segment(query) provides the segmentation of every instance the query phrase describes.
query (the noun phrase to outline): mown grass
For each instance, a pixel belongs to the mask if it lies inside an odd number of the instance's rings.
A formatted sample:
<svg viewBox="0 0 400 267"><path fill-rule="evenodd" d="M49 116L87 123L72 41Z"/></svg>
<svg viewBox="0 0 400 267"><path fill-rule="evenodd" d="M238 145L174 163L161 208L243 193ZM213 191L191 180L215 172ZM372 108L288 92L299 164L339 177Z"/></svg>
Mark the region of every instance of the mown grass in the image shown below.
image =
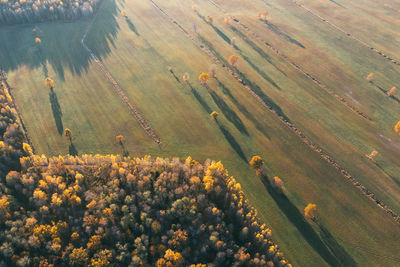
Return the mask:
<svg viewBox="0 0 400 267"><path fill-rule="evenodd" d="M398 261L399 237L398 225L373 203L355 189L336 171L306 146L270 112L263 107L228 74L218 67L217 79L210 79L208 88L198 85L197 76L208 69L214 62L202 52L169 21L147 1L117 2L106 0L100 10L88 35L87 44L102 61L162 140L161 149L146 135L80 45L80 40L88 21L56 25L44 24L38 25L42 39L42 58L34 59L37 53L32 34L32 26L21 26L17 34L14 27L1 29L3 44L9 56L4 58L16 99L37 152L49 154L67 153L69 149L67 140L59 134L56 121L62 120L63 127L71 128L75 135L73 142L79 153L122 153L121 147L115 140L115 135L122 134L126 137L125 147L131 154L140 155L150 153L155 156L184 157L191 156L200 161L211 157L220 160L240 182L249 198L259 211L261 217L273 230L273 236L293 265L308 266L339 265L339 261L350 267L355 262L360 265L392 265ZM393 180L398 179L395 175L390 179L380 170L362 157L375 148L381 151L380 160L383 170L394 175L399 168L394 164L399 155L388 143L376 137L379 132L395 140L389 125L394 115L383 116L390 109L398 110L372 88L365 90L357 89L364 77L358 78L357 68L370 61L385 70L386 66L377 57L371 56L359 61L360 52L347 59L349 54L339 39L333 45L323 40L333 34L321 26L316 32L317 22L300 13L277 2L270 2L278 16L273 22L280 31L303 45L305 49L272 32L265 32L268 26L255 20L254 11L266 8L263 2L232 1L223 3L244 21L287 54L314 72L325 82L339 92L347 85L354 89L353 97L363 104L362 108L377 121L370 125L350 111L255 40L248 42L238 38L237 48L228 46L227 39L239 35L223 23L223 15L207 2L197 2L202 15L214 15L214 29L191 11L192 1L156 1L163 8L189 31L196 22L199 33L221 57L226 59L230 54L239 53L240 59L239 71L314 141L330 153L373 191L382 192L392 186L383 200L394 205L399 201ZM266 161L269 176L279 176L285 181L286 197L278 195L271 190L268 180L258 178L246 162L255 154L261 155ZM318 203L319 211L319 224L304 221L301 215L303 207L310 202ZM57 84L53 95L44 85L44 65ZM326 68L326 64L314 65L307 61L314 52L332 64L336 69ZM219 114L217 121L212 121L208 114L215 109ZM341 80L335 79L336 71L341 74L352 71ZM186 71L192 76L188 84L181 77ZM120 10L127 10L128 18L120 16Z"/></svg>

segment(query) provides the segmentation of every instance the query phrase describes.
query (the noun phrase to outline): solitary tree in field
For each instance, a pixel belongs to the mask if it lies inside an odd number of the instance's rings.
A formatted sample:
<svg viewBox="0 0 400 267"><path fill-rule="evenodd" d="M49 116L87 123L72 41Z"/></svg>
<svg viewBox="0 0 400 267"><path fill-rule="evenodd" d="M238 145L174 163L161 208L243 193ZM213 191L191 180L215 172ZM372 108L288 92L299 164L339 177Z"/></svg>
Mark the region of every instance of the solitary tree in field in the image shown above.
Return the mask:
<svg viewBox="0 0 400 267"><path fill-rule="evenodd" d="M253 156L249 163L256 171L257 174L259 174L262 167L264 163L263 159L259 156L255 155L257 156Z"/></svg>
<svg viewBox="0 0 400 267"><path fill-rule="evenodd" d="M206 22L210 24L214 23L213 22L213 17L208 15L207 17L206 15Z"/></svg>
<svg viewBox="0 0 400 267"><path fill-rule="evenodd" d="M201 73L199 77L199 80L202 85L207 85L207 83L210 78L209 74L205 73Z"/></svg>
<svg viewBox="0 0 400 267"><path fill-rule="evenodd" d="M393 86L388 92L387 90L387 95L390 96L394 96L396 94L397 90L397 88Z"/></svg>
<svg viewBox="0 0 400 267"><path fill-rule="evenodd" d="M41 44L41 39L37 37L35 39L35 43L37 44Z"/></svg>
<svg viewBox="0 0 400 267"><path fill-rule="evenodd" d="M209 72L210 77L216 77L217 66L214 64L213 63L210 67Z"/></svg>
<svg viewBox="0 0 400 267"><path fill-rule="evenodd" d="M64 133L64 135L68 138L70 142L72 142L72 138L73 134L72 132L69 128L65 128Z"/></svg>
<svg viewBox="0 0 400 267"><path fill-rule="evenodd" d="M50 87L50 89L54 87L54 82L51 78L47 77L45 80L45 84L49 89Z"/></svg>
<svg viewBox="0 0 400 267"><path fill-rule="evenodd" d="M216 120L218 116L218 112L214 111L210 113L210 117L212 120Z"/></svg>
<svg viewBox="0 0 400 267"><path fill-rule="evenodd" d="M182 78L186 83L190 78L190 77L189 73L186 72L183 76Z"/></svg>
<svg viewBox="0 0 400 267"><path fill-rule="evenodd" d="M227 14L224 18L224 23L229 24L230 24L231 20L232 20L232 16L229 14Z"/></svg>
<svg viewBox="0 0 400 267"><path fill-rule="evenodd" d="M310 219L314 221L315 219L315 217L317 212L317 208L316 204L309 203L305 208L304 210L304 214L307 219Z"/></svg>
<svg viewBox="0 0 400 267"><path fill-rule="evenodd" d="M126 18L128 17L127 12L124 10L122 10L121 13L122 16Z"/></svg>
<svg viewBox="0 0 400 267"><path fill-rule="evenodd" d="M374 78L374 75L371 71L371 74L370 72L366 78L368 82L372 82Z"/></svg>
<svg viewBox="0 0 400 267"><path fill-rule="evenodd" d="M122 143L124 140L124 136L120 135L119 135L117 136L116 137L116 141L120 144L122 145Z"/></svg>
<svg viewBox="0 0 400 267"><path fill-rule="evenodd" d="M395 125L394 129L396 133L400 134L400 119L399 122Z"/></svg>
<svg viewBox="0 0 400 267"><path fill-rule="evenodd" d="M368 156L367 154L367 158L371 160L374 160L375 156L379 155L377 154L379 153L375 150L373 150Z"/></svg>
<svg viewBox="0 0 400 267"><path fill-rule="evenodd" d="M284 182L277 176L275 176L272 181L272 185L277 189L282 190L284 185Z"/></svg>
<svg viewBox="0 0 400 267"><path fill-rule="evenodd" d="M232 37L234 38L231 38L230 43L233 47L236 47L237 38L236 37Z"/></svg>
<svg viewBox="0 0 400 267"><path fill-rule="evenodd" d="M228 64L234 67L236 67L238 60L239 59L237 55L231 55L228 59Z"/></svg>

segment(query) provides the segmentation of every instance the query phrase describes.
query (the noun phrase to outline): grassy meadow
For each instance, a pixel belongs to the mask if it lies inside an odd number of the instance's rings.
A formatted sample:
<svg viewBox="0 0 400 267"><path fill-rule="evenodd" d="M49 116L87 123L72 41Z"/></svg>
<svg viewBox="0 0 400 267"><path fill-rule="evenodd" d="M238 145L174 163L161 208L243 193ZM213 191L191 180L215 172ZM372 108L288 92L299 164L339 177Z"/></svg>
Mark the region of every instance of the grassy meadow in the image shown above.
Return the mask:
<svg viewBox="0 0 400 267"><path fill-rule="evenodd" d="M240 183L261 217L272 229L274 239L293 266L394 266L400 262L400 226L344 178L341 174L307 146L284 124L261 104L221 67L217 65L217 78L210 79L208 87L201 86L197 80L198 75L209 70L214 61L203 52L179 29L178 24L224 61L233 53L239 56L238 71L275 104L290 121L393 210L400 214L400 138L392 129L400 117L399 103L385 95L379 88L400 87L400 68L362 46L288 0L216 1L153 0L177 23L172 22L148 0L115 1L104 0L87 35L86 44L101 61L161 139L163 145L159 146L148 137L81 44L81 38L91 21L85 20L69 23L55 23L6 27L0 27L0 64L7 72L12 92L37 154L53 155L75 153L122 154L122 147L115 140L115 136L121 134L125 137L124 146L134 156L147 155L184 158L190 155L201 162L209 157L220 161ZM305 5L366 42L394 56L398 53L399 20L390 9L371 0L351 2L319 0ZM249 35L237 23L225 24L223 10L227 11L300 66L373 120L366 121L295 69L261 42ZM247 163L254 154L264 158L269 177L278 176L285 182L285 195L276 194L268 179L260 179ZM302 215L304 207L311 202L318 205L318 224L305 220ZM270 12L268 24L256 19L256 13L265 10ZM67 126L74 134L72 147L62 133ZM47 75L56 82L53 92L43 84ZM375 149L379 152L375 164L364 156ZM43 43L35 44L33 31L35 27ZM374 83L368 83L364 78L371 72L375 73ZM209 115L213 110L219 113L217 120L211 120ZM213 16L212 26L204 21L206 16ZM189 83L184 82L182 76L187 72L190 76ZM229 45L232 37L237 39L236 46ZM395 9L396 1L386 1ZM198 13L191 11L195 3ZM126 18L121 15L122 10L127 12Z"/></svg>

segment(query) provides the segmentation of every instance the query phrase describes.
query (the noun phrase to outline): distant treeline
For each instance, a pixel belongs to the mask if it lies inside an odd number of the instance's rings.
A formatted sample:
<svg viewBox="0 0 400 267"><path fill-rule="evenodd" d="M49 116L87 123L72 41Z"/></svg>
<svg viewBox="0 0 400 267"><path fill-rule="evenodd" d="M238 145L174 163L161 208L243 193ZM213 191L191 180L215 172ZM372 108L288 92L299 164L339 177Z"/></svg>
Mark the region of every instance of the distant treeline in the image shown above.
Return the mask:
<svg viewBox="0 0 400 267"><path fill-rule="evenodd" d="M91 16L97 5L101 0L64 0L66 1L57 0L0 0L0 24L6 25L9 24L16 24L63 20L71 20L83 17Z"/></svg>

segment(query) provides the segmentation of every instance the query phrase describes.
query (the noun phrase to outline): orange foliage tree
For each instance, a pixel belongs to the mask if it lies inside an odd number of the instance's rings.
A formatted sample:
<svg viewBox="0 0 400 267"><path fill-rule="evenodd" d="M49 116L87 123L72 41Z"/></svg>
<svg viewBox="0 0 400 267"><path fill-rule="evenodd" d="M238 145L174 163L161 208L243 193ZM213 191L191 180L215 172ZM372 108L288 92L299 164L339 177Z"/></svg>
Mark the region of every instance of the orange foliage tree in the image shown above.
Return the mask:
<svg viewBox="0 0 400 267"><path fill-rule="evenodd" d="M228 59L228 64L235 67L237 65L238 59L239 59L237 55L231 55Z"/></svg>
<svg viewBox="0 0 400 267"><path fill-rule="evenodd" d="M396 133L400 134L400 119L396 125L395 125L394 129Z"/></svg>
<svg viewBox="0 0 400 267"><path fill-rule="evenodd" d="M316 204L310 203L305 207L304 212L304 214L307 219L315 220L315 217L317 212L317 208Z"/></svg>
<svg viewBox="0 0 400 267"><path fill-rule="evenodd" d="M387 91L387 95L390 96L394 96L396 94L397 90L397 88L393 86L390 90Z"/></svg>
<svg viewBox="0 0 400 267"><path fill-rule="evenodd" d="M208 80L210 79L210 75L206 73L201 73L199 77L199 80L202 85L207 85Z"/></svg>
<svg viewBox="0 0 400 267"><path fill-rule="evenodd" d="M54 86L54 81L49 77L48 76L45 80L45 85L49 88L53 88Z"/></svg>
<svg viewBox="0 0 400 267"><path fill-rule="evenodd" d="M366 76L366 80L369 82L372 82L374 78L374 74L372 72L370 73L369 73L367 77Z"/></svg>
<svg viewBox="0 0 400 267"><path fill-rule="evenodd" d="M211 119L216 120L218 116L218 112L214 111L210 113L210 115Z"/></svg>

